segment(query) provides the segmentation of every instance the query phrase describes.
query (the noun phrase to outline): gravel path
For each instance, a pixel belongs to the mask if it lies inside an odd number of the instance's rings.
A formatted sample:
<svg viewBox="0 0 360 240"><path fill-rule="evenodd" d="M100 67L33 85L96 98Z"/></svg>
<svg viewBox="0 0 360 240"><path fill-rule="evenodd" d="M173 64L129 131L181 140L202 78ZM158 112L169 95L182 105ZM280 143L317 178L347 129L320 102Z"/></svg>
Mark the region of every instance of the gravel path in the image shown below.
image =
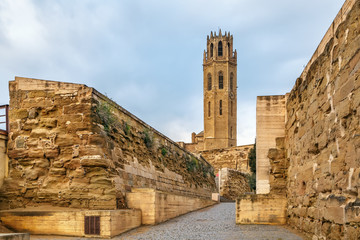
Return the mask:
<svg viewBox="0 0 360 240"><path fill-rule="evenodd" d="M204 240L234 240L238 239L255 240L260 240L264 239L273 240L303 240L300 236L296 235L289 230L280 226L258 225L235 225L235 203L221 203L214 206L198 211L187 214L158 225L149 227L141 227L114 238L114 239L131 240Z"/></svg>

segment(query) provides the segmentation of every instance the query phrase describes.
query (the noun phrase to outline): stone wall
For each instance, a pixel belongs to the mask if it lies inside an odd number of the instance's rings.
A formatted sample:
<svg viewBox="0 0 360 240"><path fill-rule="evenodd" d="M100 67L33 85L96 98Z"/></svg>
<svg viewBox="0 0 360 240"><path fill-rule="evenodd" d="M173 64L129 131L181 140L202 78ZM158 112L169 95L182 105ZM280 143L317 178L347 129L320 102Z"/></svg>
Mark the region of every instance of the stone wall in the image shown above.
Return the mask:
<svg viewBox="0 0 360 240"><path fill-rule="evenodd" d="M94 89L84 85L22 78L16 77L9 85L10 91L10 130L8 143L9 169L9 177L4 180L4 184L0 191L0 207L4 209L46 204L69 207L95 209L113 209L127 207L123 196L134 187L146 187L190 196L211 198L211 193L215 191L213 167L202 158L198 158L180 147L175 143Z"/></svg>
<svg viewBox="0 0 360 240"><path fill-rule="evenodd" d="M236 200L238 196L245 193L250 192L250 186L249 188L248 178L249 174L246 174L242 172L232 169L227 168L223 168L222 170L221 168L221 172L219 175L221 179L220 190L220 196L224 197L227 199L232 200Z"/></svg>
<svg viewBox="0 0 360 240"><path fill-rule="evenodd" d="M217 149L204 151L200 152L201 156L203 157L214 167L215 171L224 168L229 168L234 169L240 171L244 173L251 173L250 167L248 161L248 155L250 151L255 145L251 144L249 145L245 145L222 149Z"/></svg>
<svg viewBox="0 0 360 240"><path fill-rule="evenodd" d="M270 187L269 183L270 179L269 171L270 167L270 161L268 157L268 153L270 148L276 148L276 137L284 137L285 133L285 107L286 97L284 94L279 96L257 96L256 117L256 194L266 194L270 192Z"/></svg>
<svg viewBox="0 0 360 240"><path fill-rule="evenodd" d="M288 181L288 204L289 224L305 232L313 239L360 239L360 130L359 126L360 114L360 0L347 0L335 19L305 70L297 81L288 98L286 109L288 117L286 125L286 147L289 160Z"/></svg>
<svg viewBox="0 0 360 240"><path fill-rule="evenodd" d="M126 195L128 207L135 209L140 209L142 217L142 224L148 225L152 225L157 224L186 213L193 211L216 204L216 202L210 199L200 198L195 198L177 194L173 194L146 188L136 189L136 188Z"/></svg>
<svg viewBox="0 0 360 240"><path fill-rule="evenodd" d="M288 160L286 157L285 145L284 141L285 137L280 137L282 138L276 138L276 147L274 148L269 149L268 156L270 160L270 170L269 174L270 192L272 194L285 196L286 195L287 187L287 183L288 177L287 179L288 164L289 166Z"/></svg>
<svg viewBox="0 0 360 240"><path fill-rule="evenodd" d="M17 232L25 232L38 235L52 235L71 236L86 237L87 239L106 238L110 238L137 227L141 226L141 211L137 209L107 210L79 210L68 208L56 207L47 210L35 208L0 211L0 219L4 225ZM99 226L100 230L98 235L88 234L85 233L85 216L99 216ZM60 237L52 237L56 239Z"/></svg>
<svg viewBox="0 0 360 240"><path fill-rule="evenodd" d="M286 211L286 207L287 201L285 196L276 195L260 194L248 194L242 195L236 200L236 224L260 224L273 225L286 224L287 216Z"/></svg>

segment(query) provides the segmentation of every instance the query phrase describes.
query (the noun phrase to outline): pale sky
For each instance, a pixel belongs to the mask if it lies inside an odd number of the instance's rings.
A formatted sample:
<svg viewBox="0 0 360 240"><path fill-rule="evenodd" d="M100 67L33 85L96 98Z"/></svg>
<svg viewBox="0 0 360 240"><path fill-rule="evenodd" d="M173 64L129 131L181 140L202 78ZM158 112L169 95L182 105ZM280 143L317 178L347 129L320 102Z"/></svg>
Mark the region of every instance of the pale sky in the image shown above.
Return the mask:
<svg viewBox="0 0 360 240"><path fill-rule="evenodd" d="M230 31L234 38L234 47L237 51L238 61L237 77L238 83L238 145L254 143L256 128L256 95L277 95L289 92L344 2L339 0L191 0L67 0L0 0L0 105L8 103L8 81L18 76L85 84L105 94L120 105L175 141L190 141L191 132L200 132L203 128L202 60L207 38L211 31Z"/></svg>

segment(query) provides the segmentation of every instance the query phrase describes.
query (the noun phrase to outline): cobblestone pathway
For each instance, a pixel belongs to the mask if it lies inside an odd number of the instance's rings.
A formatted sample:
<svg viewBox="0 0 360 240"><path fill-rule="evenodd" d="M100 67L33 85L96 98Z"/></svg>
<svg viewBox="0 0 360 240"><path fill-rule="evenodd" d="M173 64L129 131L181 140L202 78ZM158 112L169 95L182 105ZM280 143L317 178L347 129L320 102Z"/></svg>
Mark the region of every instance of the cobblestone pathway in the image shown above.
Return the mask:
<svg viewBox="0 0 360 240"><path fill-rule="evenodd" d="M249 240L302 240L303 238L295 234L289 230L279 226L257 225L235 225L235 203L222 203L211 207L184 215L155 226L143 226L113 238L119 240L204 240L236 240L240 239ZM35 240L54 239L54 237L45 236L31 236L31 240ZM62 237L55 237L57 239L80 239L84 240L86 238Z"/></svg>
<svg viewBox="0 0 360 240"><path fill-rule="evenodd" d="M150 227L141 227L119 236L114 239L129 240L198 240L235 240L239 239L250 240L281 240L303 240L300 236L296 235L289 230L285 228L277 226L259 225L235 225L235 203L221 203L209 208L187 214L158 225Z"/></svg>

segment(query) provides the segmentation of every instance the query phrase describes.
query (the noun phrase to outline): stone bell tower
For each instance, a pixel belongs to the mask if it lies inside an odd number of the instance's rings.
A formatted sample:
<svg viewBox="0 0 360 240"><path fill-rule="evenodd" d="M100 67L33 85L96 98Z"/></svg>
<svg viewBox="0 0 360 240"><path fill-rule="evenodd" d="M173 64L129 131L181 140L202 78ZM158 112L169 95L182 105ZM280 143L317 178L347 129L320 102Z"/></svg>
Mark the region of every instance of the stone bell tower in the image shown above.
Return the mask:
<svg viewBox="0 0 360 240"><path fill-rule="evenodd" d="M204 102L204 150L225 148L237 145L237 131L236 127L237 119L237 53L233 49L233 36L228 33L222 34L220 29L218 34L211 32L210 37L207 35L207 48L204 52L203 67L203 80Z"/></svg>

